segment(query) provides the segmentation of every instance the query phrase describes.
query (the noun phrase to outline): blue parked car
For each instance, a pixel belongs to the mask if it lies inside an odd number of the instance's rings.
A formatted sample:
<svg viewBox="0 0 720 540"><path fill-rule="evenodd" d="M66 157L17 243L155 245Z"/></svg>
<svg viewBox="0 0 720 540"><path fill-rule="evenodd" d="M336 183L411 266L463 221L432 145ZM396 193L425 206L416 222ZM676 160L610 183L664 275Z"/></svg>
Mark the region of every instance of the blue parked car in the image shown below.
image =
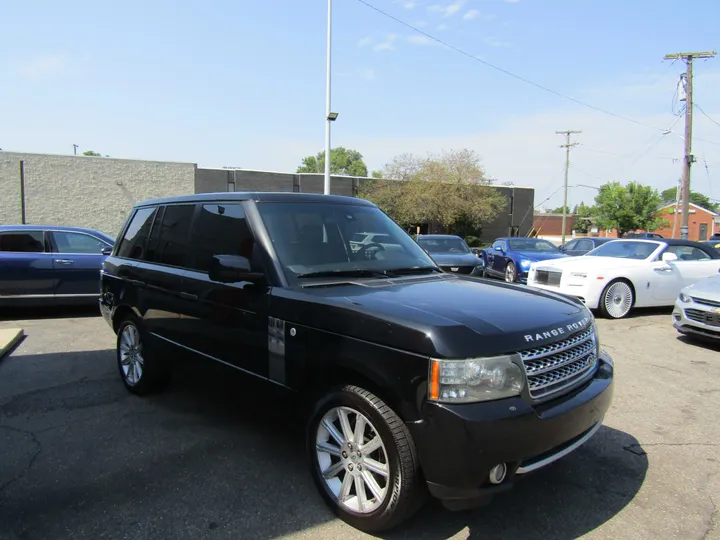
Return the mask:
<svg viewBox="0 0 720 540"><path fill-rule="evenodd" d="M103 262L110 253L115 241L111 236L96 230L74 227L57 227L26 225L0 226L0 307L63 304L96 304L99 296L100 286L100 270Z"/></svg>
<svg viewBox="0 0 720 540"><path fill-rule="evenodd" d="M546 240L522 237L497 238L491 247L480 251L481 255L485 261L485 276L501 278L510 283L517 282L526 283L530 264L537 261L566 257L556 246Z"/></svg>
<svg viewBox="0 0 720 540"><path fill-rule="evenodd" d="M616 239L612 238L588 237L582 237L584 238L579 238L568 241L565 245L560 247L560 251L570 256L582 256L603 244Z"/></svg>

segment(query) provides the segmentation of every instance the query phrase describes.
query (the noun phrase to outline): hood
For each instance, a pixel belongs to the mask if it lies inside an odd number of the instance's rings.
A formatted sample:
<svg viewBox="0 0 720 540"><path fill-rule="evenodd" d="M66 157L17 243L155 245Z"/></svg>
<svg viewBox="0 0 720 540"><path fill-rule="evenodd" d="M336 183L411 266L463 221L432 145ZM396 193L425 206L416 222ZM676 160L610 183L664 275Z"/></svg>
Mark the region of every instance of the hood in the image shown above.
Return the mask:
<svg viewBox="0 0 720 540"><path fill-rule="evenodd" d="M555 268L559 270L569 269L576 270L600 270L616 268L627 268L646 265L647 260L641 260L607 257L585 256L567 257L539 262L533 265L536 269L549 268Z"/></svg>
<svg viewBox="0 0 720 540"><path fill-rule="evenodd" d="M560 253L547 252L529 251L514 251L519 257L533 261L542 261L563 258L567 258L567 255Z"/></svg>
<svg viewBox="0 0 720 540"><path fill-rule="evenodd" d="M685 288L683 292L688 295L708 300L720 302L720 273L707 278L702 279L691 285Z"/></svg>
<svg viewBox="0 0 720 540"><path fill-rule="evenodd" d="M481 263L481 259L480 259L471 253L461 253L457 254L453 253L438 253L434 254L431 254L432 259L440 266L474 266Z"/></svg>
<svg viewBox="0 0 720 540"><path fill-rule="evenodd" d="M302 320L303 324L341 335L347 335L361 340L427 356L443 358L464 358L508 353L564 339L572 333L591 324L592 315L582 304L563 296L522 286L453 276L438 276L407 280L383 280L381 287L374 284L380 281L278 291L293 296L295 301L285 303L288 309L287 320ZM324 304L322 309L311 309L310 304Z"/></svg>

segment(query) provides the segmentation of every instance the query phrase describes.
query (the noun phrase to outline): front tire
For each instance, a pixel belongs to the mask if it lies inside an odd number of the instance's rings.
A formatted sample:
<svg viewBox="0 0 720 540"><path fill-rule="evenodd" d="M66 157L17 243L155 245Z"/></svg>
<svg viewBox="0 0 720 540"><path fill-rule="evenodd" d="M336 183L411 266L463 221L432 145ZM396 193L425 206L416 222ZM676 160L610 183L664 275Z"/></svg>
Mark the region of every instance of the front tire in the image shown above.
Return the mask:
<svg viewBox="0 0 720 540"><path fill-rule="evenodd" d="M162 388L169 378L167 371L161 363L152 349L148 346L145 333L141 322L135 317L128 317L119 324L117 335L117 360L119 372L124 385L132 393L139 395L149 394Z"/></svg>
<svg viewBox="0 0 720 540"><path fill-rule="evenodd" d="M516 272L516 268L513 262L509 262L506 267L505 272L505 281L509 283L515 283L517 275Z"/></svg>
<svg viewBox="0 0 720 540"><path fill-rule="evenodd" d="M604 289L599 302L600 311L603 316L614 319L619 319L625 317L631 309L634 303L634 292L629 282L622 280L614 280Z"/></svg>
<svg viewBox="0 0 720 540"><path fill-rule="evenodd" d="M311 473L316 484L326 502L337 516L355 528L367 532L386 531L411 517L421 505L425 494L425 487L422 483L419 464L413 440L403 421L379 398L368 391L355 386L345 386L332 390L317 403L309 421L307 431L307 448L311 463Z"/></svg>

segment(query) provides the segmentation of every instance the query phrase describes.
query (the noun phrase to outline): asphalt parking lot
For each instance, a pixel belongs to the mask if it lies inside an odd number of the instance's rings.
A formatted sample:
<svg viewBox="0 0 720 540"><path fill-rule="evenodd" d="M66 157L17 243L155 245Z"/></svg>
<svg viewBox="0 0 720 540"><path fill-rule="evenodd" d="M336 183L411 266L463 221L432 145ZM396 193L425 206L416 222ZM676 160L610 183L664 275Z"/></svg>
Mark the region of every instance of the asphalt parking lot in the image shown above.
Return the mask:
<svg viewBox="0 0 720 540"><path fill-rule="evenodd" d="M223 371L200 374L185 365L165 393L143 399L127 394L116 372L113 335L95 311L69 311L18 321L30 314L4 313L0 328L22 326L28 336L11 355L0 361L0 539L127 538L190 539L209 538L358 538L362 535L335 519L319 498L308 472L303 450L302 423L292 404L266 393L266 389ZM602 346L614 355L616 366L615 402L600 432L580 450L520 483L513 492L497 497L490 507L452 514L431 500L413 521L386 538L653 538L719 538L720 470L720 348L686 342L672 329L668 310L641 313L622 321L599 320Z"/></svg>

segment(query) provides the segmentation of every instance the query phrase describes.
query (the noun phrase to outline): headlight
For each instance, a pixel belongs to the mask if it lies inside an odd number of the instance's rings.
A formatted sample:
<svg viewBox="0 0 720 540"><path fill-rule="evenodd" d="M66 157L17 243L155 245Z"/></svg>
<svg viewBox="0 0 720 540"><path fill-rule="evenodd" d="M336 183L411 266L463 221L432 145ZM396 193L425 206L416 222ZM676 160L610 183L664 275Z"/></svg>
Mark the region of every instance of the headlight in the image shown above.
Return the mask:
<svg viewBox="0 0 720 540"><path fill-rule="evenodd" d="M576 278L583 279L587 278L587 273L583 272L571 272L570 275L570 277L574 277Z"/></svg>
<svg viewBox="0 0 720 540"><path fill-rule="evenodd" d="M521 267L526 269L530 267L531 263L531 261L524 259L520 261L520 265Z"/></svg>
<svg viewBox="0 0 720 540"><path fill-rule="evenodd" d="M462 360L431 360L430 369L429 400L447 403L463 403L487 401L495 400L519 395L524 386L525 379L522 369L511 361L510 357L505 356L498 357Z"/></svg>
<svg viewBox="0 0 720 540"><path fill-rule="evenodd" d="M684 303L688 303L692 301L691 297L681 292L679 295L679 297L680 301Z"/></svg>

